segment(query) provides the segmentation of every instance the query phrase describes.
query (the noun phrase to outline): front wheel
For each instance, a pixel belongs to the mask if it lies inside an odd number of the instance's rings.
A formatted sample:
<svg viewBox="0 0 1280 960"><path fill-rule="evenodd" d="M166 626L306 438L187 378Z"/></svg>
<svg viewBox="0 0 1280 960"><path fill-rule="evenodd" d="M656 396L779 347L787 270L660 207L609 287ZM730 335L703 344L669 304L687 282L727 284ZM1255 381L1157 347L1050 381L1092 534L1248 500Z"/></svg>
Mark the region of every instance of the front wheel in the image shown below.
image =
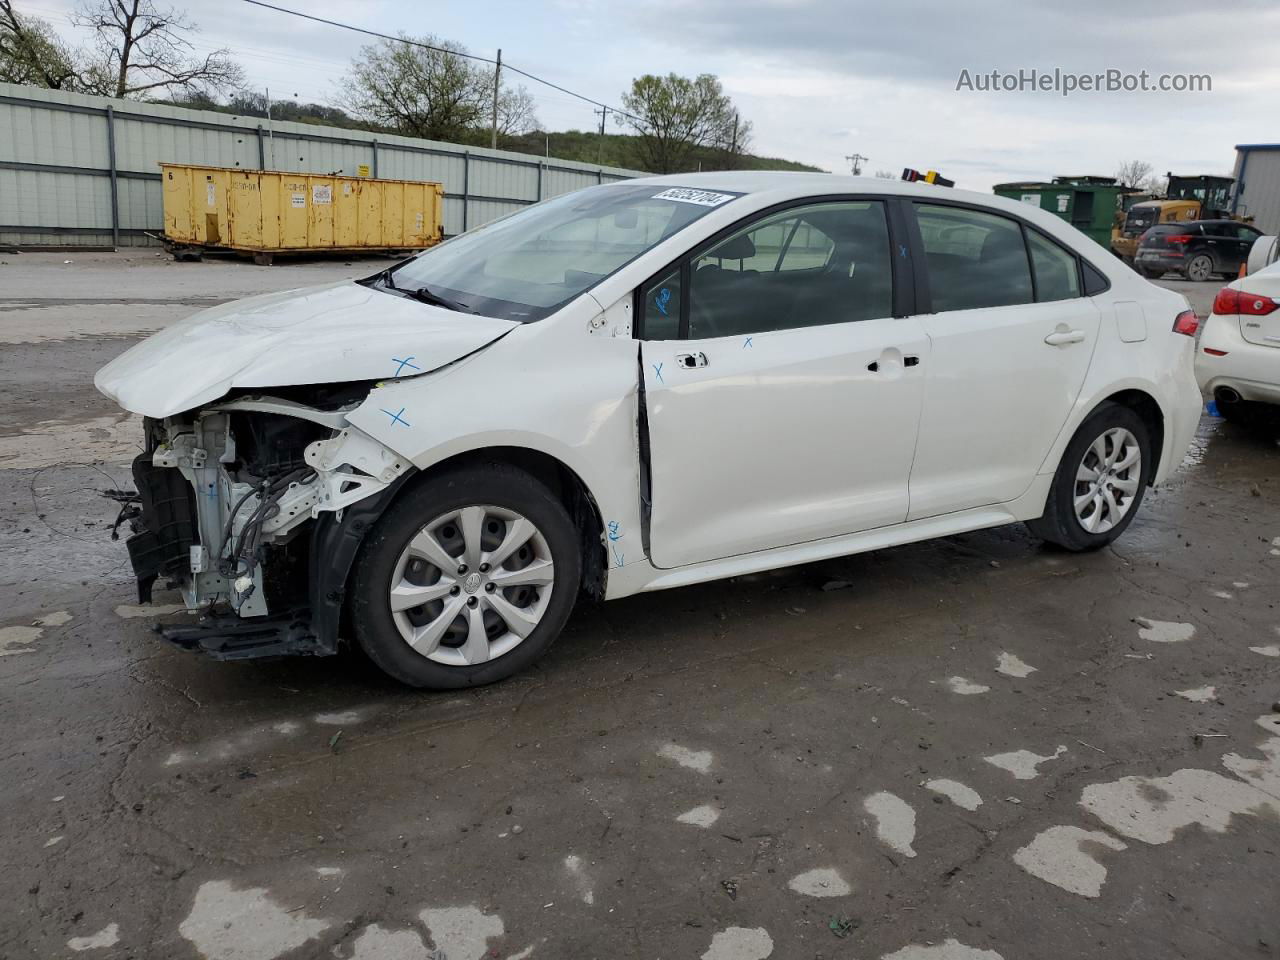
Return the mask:
<svg viewBox="0 0 1280 960"><path fill-rule="evenodd" d="M574 605L581 580L580 538L562 503L531 475L502 464L489 464L443 473L419 485L393 504L366 538L357 561L351 599L351 616L356 638L371 660L389 675L411 686L438 690L493 683L524 669L544 653L565 625Z"/></svg>
<svg viewBox="0 0 1280 960"><path fill-rule="evenodd" d="M1043 516L1027 523L1031 532L1042 539L1073 551L1098 549L1114 541L1133 520L1149 483L1152 460L1149 431L1141 418L1130 408L1109 402L1102 405L1086 419L1068 445L1054 477Z"/></svg>

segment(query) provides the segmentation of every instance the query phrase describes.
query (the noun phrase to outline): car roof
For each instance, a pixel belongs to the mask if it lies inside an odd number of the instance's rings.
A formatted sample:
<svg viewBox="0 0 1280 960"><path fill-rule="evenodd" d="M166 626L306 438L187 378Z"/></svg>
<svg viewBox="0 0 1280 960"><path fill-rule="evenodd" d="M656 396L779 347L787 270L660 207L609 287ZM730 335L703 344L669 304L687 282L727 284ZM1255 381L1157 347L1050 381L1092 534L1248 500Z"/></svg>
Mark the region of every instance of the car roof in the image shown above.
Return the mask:
<svg viewBox="0 0 1280 960"><path fill-rule="evenodd" d="M771 171L719 171L711 172L664 174L644 178L645 182L672 187L683 186L712 191L740 194L780 194L780 199L813 195L858 193L863 194L906 195L959 200L997 206L1014 203L1013 209L1029 206L990 194L932 185L928 183L831 174L819 172ZM636 183L633 179L619 183Z"/></svg>

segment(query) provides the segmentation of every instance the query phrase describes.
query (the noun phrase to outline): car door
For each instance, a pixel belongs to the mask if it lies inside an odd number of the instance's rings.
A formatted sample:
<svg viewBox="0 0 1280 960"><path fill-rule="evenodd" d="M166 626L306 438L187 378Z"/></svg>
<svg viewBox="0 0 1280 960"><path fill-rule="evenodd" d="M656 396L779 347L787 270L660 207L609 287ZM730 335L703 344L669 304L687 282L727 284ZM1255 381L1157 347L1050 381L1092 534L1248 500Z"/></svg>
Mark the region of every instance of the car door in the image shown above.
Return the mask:
<svg viewBox="0 0 1280 960"><path fill-rule="evenodd" d="M908 509L907 491L929 345L919 321L894 308L896 271L899 291L910 288L906 242L892 245L886 203L881 200L833 200L769 212L715 240L641 289L642 366L651 486L650 555L655 566L671 568L903 522Z"/></svg>
<svg viewBox="0 0 1280 960"><path fill-rule="evenodd" d="M909 520L1013 500L1027 490L1066 420L1082 386L1098 335L1101 314L1093 301L1083 296L1081 267L1075 254L1015 219L961 204L914 203L917 259L923 261L932 311L921 317L931 348L916 455L911 475Z"/></svg>

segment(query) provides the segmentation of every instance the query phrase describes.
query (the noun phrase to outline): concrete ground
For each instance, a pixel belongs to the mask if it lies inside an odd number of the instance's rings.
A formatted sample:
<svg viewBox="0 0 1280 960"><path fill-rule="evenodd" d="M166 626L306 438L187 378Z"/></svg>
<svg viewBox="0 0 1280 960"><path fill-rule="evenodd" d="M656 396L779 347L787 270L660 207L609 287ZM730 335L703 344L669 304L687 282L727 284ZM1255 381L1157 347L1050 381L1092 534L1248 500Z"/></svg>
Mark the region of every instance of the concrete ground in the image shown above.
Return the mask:
<svg viewBox="0 0 1280 960"><path fill-rule="evenodd" d="M399 689L357 656L222 665L168 648L149 628L172 608L138 608L122 543L108 539L115 506L97 491L126 484L137 427L91 389L92 371L152 329L227 297L374 272L374 260L257 267L237 262L184 265L138 253L0 255L0 802L0 957L269 958L621 958L987 960L1026 958L1280 958L1280 635L1280 447L1207 417L1179 474L1148 498L1134 526L1111 550L1079 556L1043 548L1018 526L578 609L554 650L530 673L477 692L431 695ZM1217 287L1170 280L1204 311Z"/></svg>

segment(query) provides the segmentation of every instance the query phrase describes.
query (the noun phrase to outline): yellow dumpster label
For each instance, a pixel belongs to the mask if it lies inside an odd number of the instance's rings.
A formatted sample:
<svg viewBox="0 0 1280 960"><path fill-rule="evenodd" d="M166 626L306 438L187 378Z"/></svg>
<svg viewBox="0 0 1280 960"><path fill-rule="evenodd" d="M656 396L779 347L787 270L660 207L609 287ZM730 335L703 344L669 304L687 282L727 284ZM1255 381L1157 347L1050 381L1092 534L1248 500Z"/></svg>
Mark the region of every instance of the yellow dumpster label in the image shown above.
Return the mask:
<svg viewBox="0 0 1280 960"><path fill-rule="evenodd" d="M216 207L216 185L210 182L206 184L206 196L207 206L212 207Z"/></svg>
<svg viewBox="0 0 1280 960"><path fill-rule="evenodd" d="M369 164L360 164L357 168L357 176L364 178L369 177L371 172Z"/></svg>
<svg viewBox="0 0 1280 960"><path fill-rule="evenodd" d="M317 205L328 204L332 203L332 187L329 185L314 185L312 189L312 202Z"/></svg>
<svg viewBox="0 0 1280 960"><path fill-rule="evenodd" d="M296 192L291 194L291 206L295 208L301 208L306 206L306 198L304 193L298 193Z"/></svg>

